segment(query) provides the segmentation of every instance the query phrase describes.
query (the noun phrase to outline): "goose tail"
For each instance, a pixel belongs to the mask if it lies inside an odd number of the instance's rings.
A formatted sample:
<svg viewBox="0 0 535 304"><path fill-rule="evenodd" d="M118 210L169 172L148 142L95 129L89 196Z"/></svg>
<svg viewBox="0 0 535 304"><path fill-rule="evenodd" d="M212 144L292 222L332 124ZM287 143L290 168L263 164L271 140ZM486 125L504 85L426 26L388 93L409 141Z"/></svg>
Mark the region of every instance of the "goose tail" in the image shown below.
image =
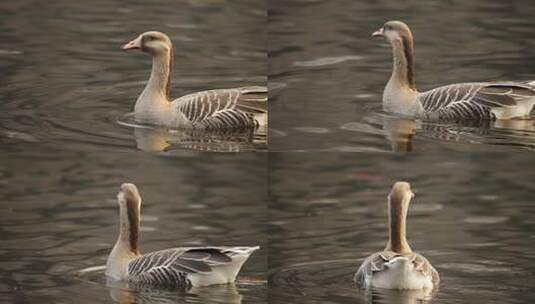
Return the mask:
<svg viewBox="0 0 535 304"><path fill-rule="evenodd" d="M258 114L262 114L267 113L268 107L268 91L267 87L257 86L253 86L251 87L245 87L239 88L240 95L238 100L237 107L241 110L247 113Z"/></svg>

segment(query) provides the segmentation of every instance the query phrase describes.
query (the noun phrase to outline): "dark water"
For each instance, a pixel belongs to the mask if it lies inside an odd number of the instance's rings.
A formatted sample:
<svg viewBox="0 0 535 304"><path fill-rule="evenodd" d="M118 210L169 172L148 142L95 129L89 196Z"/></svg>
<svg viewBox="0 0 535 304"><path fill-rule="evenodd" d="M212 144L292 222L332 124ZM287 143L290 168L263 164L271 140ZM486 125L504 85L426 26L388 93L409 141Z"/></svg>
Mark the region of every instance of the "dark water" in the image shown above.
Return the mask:
<svg viewBox="0 0 535 304"><path fill-rule="evenodd" d="M535 79L534 7L530 1L431 1L269 0L219 0L143 1L20 1L0 3L0 205L0 303L418 303L424 298L436 303L532 303L535 299L532 284L535 271L533 174L535 139L534 120L476 125L432 124L400 119L381 112L381 92L390 74L390 47L368 36L388 19L402 19L411 25L416 36L417 83L422 90L457 81ZM129 114L149 75L151 60L143 54L123 53L118 48L144 30L167 31L177 48L173 96L206 89L266 84L269 49L270 123L270 153L207 153L203 151L267 151L267 130L244 134L195 134L136 125ZM102 268L117 236L117 206L114 200L121 182L136 182L143 196L141 248L143 252L178 246L211 245L262 245L244 266L235 285L194 289L186 293L131 289L106 283ZM386 196L394 180L408 180L417 194L409 212L408 233L412 248L428 257L442 275L441 287L434 294L357 291L351 277L366 256L384 247L386 240ZM408 154L381 153L412 151Z"/></svg>
<svg viewBox="0 0 535 304"><path fill-rule="evenodd" d="M267 218L266 202L267 198L267 158L265 154L244 153L236 154L216 154L197 152L175 157L155 157L140 153L117 153L71 152L33 147L34 151L27 151L23 157L12 153L3 153L0 159L0 199L2 203L0 234L2 245L0 252L0 298L2 303L147 303L146 298L156 299L153 303L165 303L171 299L184 298L189 303L265 303L267 291L265 282L266 262L266 245L264 229ZM153 292L141 293L106 286L103 270L91 271L85 269L104 265L117 236L118 212L115 199L120 183L130 181L138 185L143 199L142 214L141 251L145 252L179 246L216 245L259 245L263 248L255 253L244 266L235 287L229 286L191 291L189 295ZM124 299L136 299L129 302Z"/></svg>
<svg viewBox="0 0 535 304"><path fill-rule="evenodd" d="M158 30L168 33L176 48L172 96L176 97L201 90L266 84L266 0L252 1L151 1L150 6L144 1L73 1L63 0L46 3L38 1L24 0L20 1L3 1L0 5L0 38L3 42L0 48L0 121L0 140L23 141L65 146L70 149L120 151L138 149L150 151L191 149L225 151L267 150L266 132L262 131L248 138L241 136L190 136L180 132L172 133L138 127L120 125L117 121L133 110L133 105L149 77L152 62L149 56L140 52L124 53L119 47L146 30Z"/></svg>
<svg viewBox="0 0 535 304"><path fill-rule="evenodd" d="M264 303L266 298L266 256L263 224L266 220L267 155L243 154L206 154L197 151L237 151L266 150L266 134L194 135L132 125L128 115L149 76L151 61L147 55L120 52L120 46L143 31L156 29L168 33L174 42L176 49L173 97L204 89L266 84L265 28L266 14L265 1L151 1L150 6L144 1L3 1L0 5L0 141L0 223L0 303L166 303L177 301L195 303ZM136 182L143 196L141 248L143 252L179 246L204 245L262 245L263 249L255 253L245 265L236 285L210 289L193 290L186 294L131 291L127 289L106 286L102 269L117 233L117 206L114 200L120 184L127 181Z"/></svg>
<svg viewBox="0 0 535 304"><path fill-rule="evenodd" d="M384 42L369 39L370 35L386 21L394 19L403 20L411 26L415 38L417 86L422 91L441 85L460 82L504 80L535 80L534 6L531 1L478 1L403 1L389 0L375 1L269 0L269 49L270 67L269 71L271 126L270 149L274 151L369 151L376 152L417 150L423 151L437 145L467 151L475 149L496 150L532 150L535 146L534 120L478 127L451 125L431 125L385 117L380 114L382 93L391 72L391 47Z"/></svg>
<svg viewBox="0 0 535 304"><path fill-rule="evenodd" d="M532 286L535 261L535 248L533 244L533 232L535 228L534 171L529 169L535 165L531 153L506 154L501 152L491 153L474 152L470 153L456 153L444 158L437 153L404 156L384 155L379 158L371 154L337 153L272 153L270 160L269 291L270 303L365 303L369 300L374 303L418 303L419 299L431 297L433 303L532 303L535 299ZM383 249L387 240L386 198L393 183L399 180L410 181L416 196L410 207L408 219L408 238L413 250L424 254L442 275L439 291L432 295L378 291L368 294L358 291L352 283L352 276L364 258L372 253Z"/></svg>

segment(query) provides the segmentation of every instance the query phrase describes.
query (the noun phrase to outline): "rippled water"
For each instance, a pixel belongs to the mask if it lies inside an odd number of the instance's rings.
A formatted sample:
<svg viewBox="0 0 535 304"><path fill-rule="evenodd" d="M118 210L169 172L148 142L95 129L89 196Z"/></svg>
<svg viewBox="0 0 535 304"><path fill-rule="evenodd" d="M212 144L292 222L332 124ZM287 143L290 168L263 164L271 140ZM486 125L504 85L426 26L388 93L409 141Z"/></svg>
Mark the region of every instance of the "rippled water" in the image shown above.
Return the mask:
<svg viewBox="0 0 535 304"><path fill-rule="evenodd" d="M173 41L176 49L172 96L176 97L201 90L266 84L266 50L265 41L266 5L264 0L252 1L178 1L160 0L151 2L135 1L127 4L117 1L98 0L87 2L61 0L46 4L30 0L6 1L0 5L0 39L5 42L0 46L0 66L2 70L0 77L0 139L16 142L39 142L82 150L126 150L139 149L148 151L194 149L198 141L201 150L222 151L267 150L266 132L261 130L254 138L237 139L230 137L194 136L164 132L147 132L143 126L120 126L117 121L130 112L150 75L151 59L140 52L126 53L120 50L120 46L146 30L159 30L167 33Z"/></svg>
<svg viewBox="0 0 535 304"><path fill-rule="evenodd" d="M0 200L2 204L0 235L2 242L0 250L0 303L167 303L175 301L194 303L265 303L267 295L266 276L267 252L264 229L267 218L267 155L254 153L218 154L199 152L154 156L146 153L120 152L69 151L62 148L51 148L38 144L28 144L2 153L0 159ZM120 183L130 181L138 185L143 198L140 247L142 252L181 246L224 245L261 245L262 249L254 253L244 266L236 285L192 290L186 294L131 290L115 286L107 286L102 269L97 267L104 265L117 236L118 214L116 196Z"/></svg>
<svg viewBox="0 0 535 304"><path fill-rule="evenodd" d="M535 120L477 126L441 125L427 124L390 117L386 118L380 113L382 93L391 72L391 48L384 42L370 39L370 35L387 20L399 19L408 23L413 30L415 38L417 86L423 91L441 85L460 82L503 80L535 80L535 41L533 33L535 22L532 2L527 0L513 1L402 1L390 0L378 1L274 0L269 2L270 15L269 72L271 126L270 149L274 151L365 151L379 152L417 150L423 151L437 145L450 149L532 150L535 146Z"/></svg>
<svg viewBox="0 0 535 304"><path fill-rule="evenodd" d="M143 292L107 285L99 266L103 266L117 234L117 206L114 200L120 184L127 181L136 182L144 198L141 243L142 252L178 246L199 245L264 245L263 223L266 215L267 156L250 154L206 154L197 151L239 151L266 150L266 131L250 134L194 134L133 124L129 114L150 73L151 61L146 54L121 52L120 46L145 30L160 30L169 34L176 47L173 96L206 89L266 84L266 65L265 36L265 1L145 1L46 1L3 1L0 5L0 69L0 194L2 205L0 233L2 241L0 249L0 303L166 303L179 300L194 303L265 303L267 292L265 280L266 260L265 248L256 252L245 265L236 285L210 289L193 290L187 294Z"/></svg>
<svg viewBox="0 0 535 304"><path fill-rule="evenodd" d="M418 86L423 89L454 82L502 79L535 79L534 12L530 1L431 1L269 0L269 26L265 0L167 0L122 2L101 0L87 2L22 0L0 3L0 141L0 237L0 303L417 303L429 298L435 303L532 303L535 299L532 289L535 253L532 243L535 221L533 155L535 129L533 120L490 123L486 125L433 124L398 118L381 111L381 94L391 69L390 48L368 36L387 19L403 19L413 27L416 39ZM207 151L267 151L267 129L246 133L194 133L140 125L132 121L132 106L149 76L151 60L143 54L120 52L119 46L149 28L168 32L176 46L173 97L205 89L267 84L266 49L269 49L270 125L270 153L203 153ZM117 208L115 197L121 182L136 182L143 196L141 250L145 252L176 246L215 245L262 245L244 266L235 285L193 289L185 293L134 289L106 282L102 267L117 236ZM414 249L428 257L442 275L440 290L430 294L377 290L361 292L352 283L352 275L366 256L383 248L386 240L386 195L395 180L410 180L417 195L409 214L409 239Z"/></svg>
<svg viewBox="0 0 535 304"><path fill-rule="evenodd" d="M447 158L435 153L403 156L386 154L379 157L364 153L274 153L270 159L269 292L271 303L417 303L419 299L432 297L434 303L529 303L535 300L532 284L535 261L535 249L532 242L535 226L534 171L529 169L535 165L530 153L505 154L501 152L476 152L472 153L453 153ZM376 290L371 293L360 292L353 284L352 277L363 259L372 253L383 249L387 240L386 198L393 183L399 180L408 180L417 196L409 209L408 226L408 238L413 250L424 254L442 275L439 291L430 295Z"/></svg>

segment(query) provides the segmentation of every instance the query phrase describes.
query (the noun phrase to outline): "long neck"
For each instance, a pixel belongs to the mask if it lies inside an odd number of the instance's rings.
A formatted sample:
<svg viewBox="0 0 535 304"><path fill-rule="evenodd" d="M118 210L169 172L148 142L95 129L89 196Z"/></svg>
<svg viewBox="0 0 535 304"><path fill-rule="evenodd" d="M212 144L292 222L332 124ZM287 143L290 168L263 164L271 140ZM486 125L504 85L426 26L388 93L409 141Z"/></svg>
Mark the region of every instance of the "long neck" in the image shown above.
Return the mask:
<svg viewBox="0 0 535 304"><path fill-rule="evenodd" d="M154 98L155 95L164 97L168 102L170 98L171 78L173 67L174 60L173 59L174 51L172 47L170 51L157 54L153 56L152 71L148 82L142 94L144 96Z"/></svg>
<svg viewBox="0 0 535 304"><path fill-rule="evenodd" d="M406 236L406 229L407 205L405 205L400 202L393 202L389 201L389 214L388 218L389 222L389 241L385 250L387 250L399 253L407 253L412 251L407 241Z"/></svg>
<svg viewBox="0 0 535 304"><path fill-rule="evenodd" d="M139 254L138 242L139 236L140 215L139 204L132 201L127 201L126 204L120 206L120 229L119 236L117 241L116 246L120 246L127 249L131 253L135 254Z"/></svg>
<svg viewBox="0 0 535 304"><path fill-rule="evenodd" d="M392 41L393 53L393 71L390 80L393 84L406 88L413 90L416 90L415 80L414 65L414 51L413 42L412 38L408 37L403 37L399 40Z"/></svg>

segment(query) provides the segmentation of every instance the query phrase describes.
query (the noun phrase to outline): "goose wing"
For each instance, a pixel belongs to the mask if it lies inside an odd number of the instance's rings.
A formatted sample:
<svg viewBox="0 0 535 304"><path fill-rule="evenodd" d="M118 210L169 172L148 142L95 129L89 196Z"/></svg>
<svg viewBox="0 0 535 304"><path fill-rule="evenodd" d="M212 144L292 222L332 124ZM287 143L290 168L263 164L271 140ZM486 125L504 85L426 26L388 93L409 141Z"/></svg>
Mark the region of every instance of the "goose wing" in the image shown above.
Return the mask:
<svg viewBox="0 0 535 304"><path fill-rule="evenodd" d="M394 252L388 251L381 251L383 252L378 252L371 255L365 259L355 274L354 281L360 286L365 286L367 278L373 275L374 272L379 272L385 269L384 265L392 259L401 255Z"/></svg>
<svg viewBox="0 0 535 304"><path fill-rule="evenodd" d="M440 280L439 274L429 261L423 256L417 253L412 253L411 256L412 254L411 260L416 270L422 273L424 276L433 278L432 279L433 285L436 286L439 284Z"/></svg>
<svg viewBox="0 0 535 304"><path fill-rule="evenodd" d="M523 82L516 83L510 82L505 82L501 83L470 83L456 84L440 87L420 94L419 99L425 112L432 114L430 118L439 119L466 119L470 118L487 119L493 119L495 118L491 110L492 108L515 107L524 101L535 98L535 92L534 87L527 83Z"/></svg>
<svg viewBox="0 0 535 304"><path fill-rule="evenodd" d="M211 128L216 129L224 127L242 128L254 126L255 122L253 118L255 114L260 114L267 113L267 87L244 87L245 88L211 90L200 92L184 96L174 101L177 105L178 109L185 117L189 121L195 126L205 128Z"/></svg>
<svg viewBox="0 0 535 304"><path fill-rule="evenodd" d="M210 248L175 248L149 253L136 258L129 263L128 268L129 281L133 283L138 283L171 288L182 287L189 287L191 284L187 278L188 274L199 273L211 273L212 267L227 264L232 262L232 258L219 248Z"/></svg>

